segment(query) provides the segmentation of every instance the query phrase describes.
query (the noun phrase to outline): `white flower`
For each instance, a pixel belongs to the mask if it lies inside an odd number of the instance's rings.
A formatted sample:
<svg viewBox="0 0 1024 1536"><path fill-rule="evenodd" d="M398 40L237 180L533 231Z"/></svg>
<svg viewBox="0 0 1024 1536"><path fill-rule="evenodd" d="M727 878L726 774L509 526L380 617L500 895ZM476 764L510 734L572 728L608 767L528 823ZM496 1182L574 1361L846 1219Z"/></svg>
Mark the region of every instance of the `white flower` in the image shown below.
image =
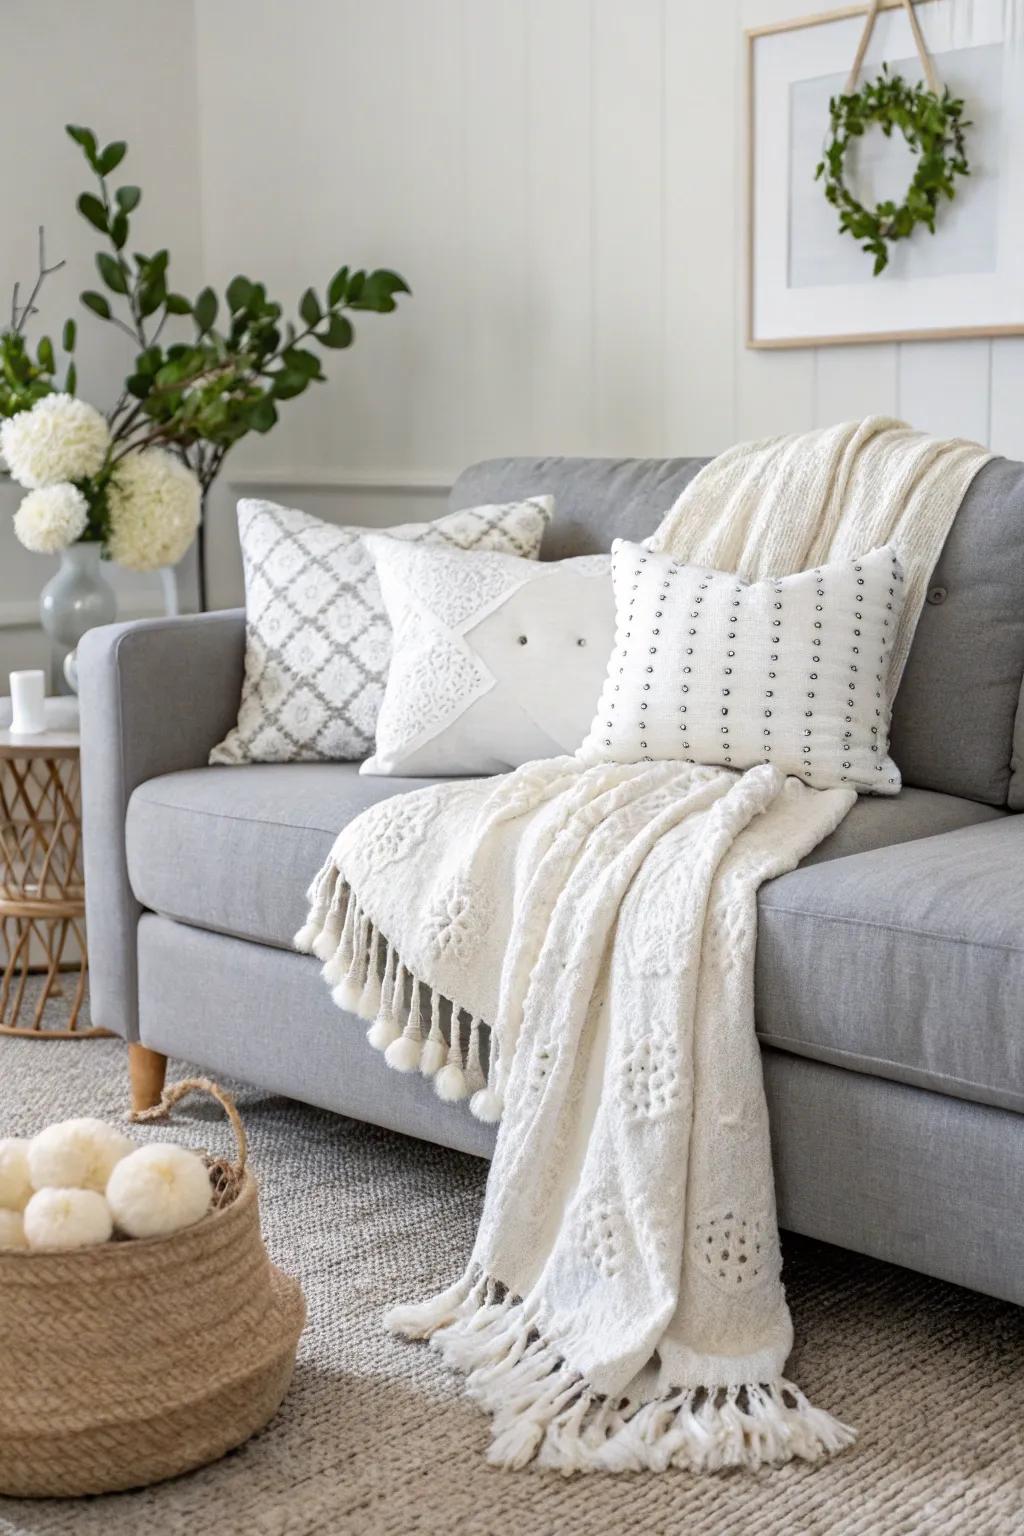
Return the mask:
<svg viewBox="0 0 1024 1536"><path fill-rule="evenodd" d="M0 429L0 450L14 479L26 488L35 489L95 475L103 465L111 441L106 419L91 405L68 394L57 393L42 397L31 409L4 420Z"/></svg>
<svg viewBox="0 0 1024 1536"><path fill-rule="evenodd" d="M57 553L81 537L87 525L88 517L88 506L83 493L70 483L62 483L31 491L23 499L14 517L15 533L23 545L34 552L45 553Z"/></svg>
<svg viewBox="0 0 1024 1536"><path fill-rule="evenodd" d="M109 490L110 528L107 551L116 562L132 570L148 571L177 563L189 548L200 520L200 486L194 474L174 456L158 448L127 456L118 466Z"/></svg>
<svg viewBox="0 0 1024 1536"><path fill-rule="evenodd" d="M203 1160L195 1153L175 1144L153 1143L136 1150L117 1164L110 1177L106 1192L108 1205L118 1228L130 1236L139 1238L163 1235L194 1224L209 1210L212 1196L209 1174Z"/></svg>
<svg viewBox="0 0 1024 1536"><path fill-rule="evenodd" d="M46 1188L33 1195L26 1207L23 1218L25 1237L30 1248L55 1251L73 1249L106 1243L112 1235L112 1219L106 1200L95 1190L76 1188Z"/></svg>
<svg viewBox="0 0 1024 1536"><path fill-rule="evenodd" d="M27 1155L29 1176L36 1191L47 1187L82 1188L103 1192L115 1163L132 1151L134 1143L114 1127L99 1119L84 1117L51 1125L38 1134L30 1144Z"/></svg>
<svg viewBox="0 0 1024 1536"><path fill-rule="evenodd" d="M29 1175L27 1159L28 1141L14 1138L0 1139L0 1210L21 1212L33 1192Z"/></svg>
<svg viewBox="0 0 1024 1536"><path fill-rule="evenodd" d="M27 1246L22 1215L18 1212L7 1209L0 1209L0 1248L23 1248Z"/></svg>

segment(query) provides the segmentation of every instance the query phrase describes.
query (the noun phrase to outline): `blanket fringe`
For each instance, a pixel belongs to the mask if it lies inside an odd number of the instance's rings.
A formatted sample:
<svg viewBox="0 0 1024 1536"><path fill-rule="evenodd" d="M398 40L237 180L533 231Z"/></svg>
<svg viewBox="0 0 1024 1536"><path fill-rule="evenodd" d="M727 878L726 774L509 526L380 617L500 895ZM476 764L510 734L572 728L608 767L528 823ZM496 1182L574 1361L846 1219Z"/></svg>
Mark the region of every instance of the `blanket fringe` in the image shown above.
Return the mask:
<svg viewBox="0 0 1024 1536"><path fill-rule="evenodd" d="M813 1404L788 1380L723 1387L711 1385L677 1387L655 1401L640 1403L628 1398L611 1399L592 1390L582 1376L572 1370L523 1302L490 1277L469 1275L426 1303L394 1308L384 1319L389 1331L411 1339L428 1339L449 1365L466 1375L466 1392L493 1418L489 1462L514 1471L533 1461L567 1475L583 1472L664 1471L672 1467L703 1473L735 1467L754 1469L800 1459L815 1462L848 1446L856 1438L853 1430Z"/></svg>
<svg viewBox="0 0 1024 1536"><path fill-rule="evenodd" d="M309 889L310 915L294 938L294 947L323 961L323 978L332 986L332 1000L341 1008L371 1022L366 1036L371 1046L382 1052L388 1067L405 1074L418 1070L433 1081L437 1095L448 1103L469 1099L470 1112L484 1123L497 1123L501 1117L503 1101L495 1086L493 1051L484 1069L481 1034L486 1023L477 1015L467 1016L469 1025L463 1026L463 1011L408 970L390 943L360 907L352 890L331 862L318 875ZM429 1031L423 1036L425 1003L429 1004ZM448 1006L447 1034L441 1020L442 1003Z"/></svg>

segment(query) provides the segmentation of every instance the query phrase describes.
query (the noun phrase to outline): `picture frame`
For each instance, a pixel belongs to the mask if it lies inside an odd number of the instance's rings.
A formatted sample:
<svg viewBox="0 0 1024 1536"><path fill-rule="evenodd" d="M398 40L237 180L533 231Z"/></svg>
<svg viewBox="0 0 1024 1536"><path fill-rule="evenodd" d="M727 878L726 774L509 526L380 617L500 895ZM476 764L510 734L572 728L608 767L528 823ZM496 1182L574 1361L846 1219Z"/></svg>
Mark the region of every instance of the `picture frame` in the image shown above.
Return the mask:
<svg viewBox="0 0 1024 1536"><path fill-rule="evenodd" d="M941 81L966 100L967 155L972 175L958 181L955 199L940 206L935 236L922 228L891 246L890 266L875 278L871 259L840 225L814 173L828 131L828 98L843 90L871 7L865 2L747 29L746 344L751 349L778 349L880 342L1024 335L1024 177L1011 169L1024 163L1024 0L917 0L918 24ZM914 82L922 73L904 0L880 0L859 80L871 79L886 61ZM868 184L864 202L903 195L912 167L911 153L896 133L887 141L879 132L856 146L863 159L852 169Z"/></svg>

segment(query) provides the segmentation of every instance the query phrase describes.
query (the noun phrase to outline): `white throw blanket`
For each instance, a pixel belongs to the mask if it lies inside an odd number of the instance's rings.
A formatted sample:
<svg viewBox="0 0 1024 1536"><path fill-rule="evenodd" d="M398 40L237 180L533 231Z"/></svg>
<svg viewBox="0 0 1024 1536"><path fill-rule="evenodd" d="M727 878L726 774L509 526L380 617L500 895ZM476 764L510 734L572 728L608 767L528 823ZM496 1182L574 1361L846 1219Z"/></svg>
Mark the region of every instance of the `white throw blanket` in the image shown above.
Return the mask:
<svg viewBox="0 0 1024 1536"><path fill-rule="evenodd" d="M345 828L310 892L312 909L296 945L319 955L339 1005L373 1021L368 1037L395 1069L432 1075L441 1098L466 1098L480 1118L501 1121L479 1232L467 1272L443 1295L389 1314L393 1331L432 1340L494 1419L490 1459L509 1468L537 1459L564 1471L744 1467L824 1455L849 1443L853 1434L783 1378L793 1334L782 1285L767 1118L752 1005L758 885L796 865L844 816L856 798L850 789L813 790L766 764L745 772L668 762L590 767L559 757L489 781L453 782L382 801ZM882 419L731 450L697 476L651 541L655 547L757 579L891 541L905 566L907 601L893 684L901 672L929 576L966 487L987 456L973 444L939 444Z"/></svg>

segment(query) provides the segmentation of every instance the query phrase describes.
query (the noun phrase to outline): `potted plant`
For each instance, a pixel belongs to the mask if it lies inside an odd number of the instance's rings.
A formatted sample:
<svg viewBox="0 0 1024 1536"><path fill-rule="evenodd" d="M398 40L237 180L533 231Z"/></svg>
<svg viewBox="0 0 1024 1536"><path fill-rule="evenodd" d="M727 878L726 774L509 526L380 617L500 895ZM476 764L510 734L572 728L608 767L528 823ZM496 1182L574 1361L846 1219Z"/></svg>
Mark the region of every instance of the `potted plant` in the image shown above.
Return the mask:
<svg viewBox="0 0 1024 1536"><path fill-rule="evenodd" d="M354 340L352 312L389 313L409 287L399 275L386 269L368 271L339 267L321 294L311 287L302 294L295 319L288 319L262 283L238 274L221 295L207 286L192 300L171 286L169 250L129 253L132 216L143 198L139 187L110 181L128 152L123 140L101 147L92 129L69 125L67 130L96 177L96 190L81 194L77 209L105 241L95 260L102 288L81 293L84 309L126 334L133 354L120 395L105 414L76 395L74 320L62 328L63 351L69 359L61 385L54 343L44 335L33 358L24 333L43 282L59 265L47 268L41 231L39 276L27 304L20 305L16 286L10 324L0 335L0 447L8 472L27 492L15 515L15 532L28 549L61 555L62 568L43 596L43 623L58 642L70 648L88 625L113 617L113 593L96 598L101 557L135 570L154 570L178 563L198 534L199 607L207 606L202 505L228 453L245 435L271 431L283 405L324 379L323 353L348 348Z"/></svg>

